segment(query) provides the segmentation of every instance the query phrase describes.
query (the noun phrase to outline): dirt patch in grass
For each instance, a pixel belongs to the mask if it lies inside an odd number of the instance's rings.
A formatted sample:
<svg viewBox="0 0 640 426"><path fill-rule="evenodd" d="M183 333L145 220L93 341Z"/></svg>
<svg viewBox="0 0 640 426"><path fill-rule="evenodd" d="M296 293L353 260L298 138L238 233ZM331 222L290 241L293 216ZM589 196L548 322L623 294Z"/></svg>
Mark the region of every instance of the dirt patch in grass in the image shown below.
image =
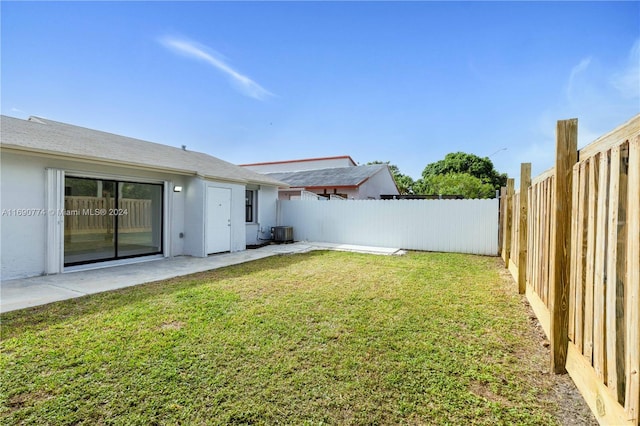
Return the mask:
<svg viewBox="0 0 640 426"><path fill-rule="evenodd" d="M7 404L9 411L13 411L21 409L26 405L29 405L35 403L41 403L53 397L51 394L43 390L37 390L32 392L27 392L15 395L8 399Z"/></svg>
<svg viewBox="0 0 640 426"><path fill-rule="evenodd" d="M479 382L473 381L469 387L470 391L476 395L486 399L492 402L498 403L506 407L510 407L510 403L508 399L502 396L497 394L493 391L489 387L488 383L483 382Z"/></svg>
<svg viewBox="0 0 640 426"><path fill-rule="evenodd" d="M550 382L552 391L550 395L551 400L555 402L557 408L552 412L563 426L598 426L599 424L595 417L569 375L565 374L560 375L552 373L550 365L548 364L541 367L540 372L540 380ZM523 304L531 319L532 334L538 343L538 350L545 359L549 360L550 356L549 343L542 327L536 318L528 303L524 300Z"/></svg>
<svg viewBox="0 0 640 426"><path fill-rule="evenodd" d="M535 352L525 353L521 351L516 355L521 361L530 363L530 370L536 372L531 378L533 383L542 388L551 389L546 397L550 403L551 412L560 424L564 426L598 426L599 424L577 388L568 374L557 375L551 372L549 342L542 327L525 296L520 294L522 307L529 320L528 337L536 344L529 348ZM500 273L506 286L512 291L517 288L517 284L514 280L502 261L499 262L503 268Z"/></svg>
<svg viewBox="0 0 640 426"><path fill-rule="evenodd" d="M180 321L168 321L170 322L165 322L160 325L160 330L179 330L185 326L185 323Z"/></svg>

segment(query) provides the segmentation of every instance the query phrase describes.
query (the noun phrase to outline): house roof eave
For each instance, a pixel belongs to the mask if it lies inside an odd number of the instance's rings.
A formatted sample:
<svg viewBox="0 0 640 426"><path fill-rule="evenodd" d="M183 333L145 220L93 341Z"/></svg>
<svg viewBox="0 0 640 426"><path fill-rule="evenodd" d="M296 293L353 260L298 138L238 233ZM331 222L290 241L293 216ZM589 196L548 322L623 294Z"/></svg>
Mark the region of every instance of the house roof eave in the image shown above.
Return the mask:
<svg viewBox="0 0 640 426"><path fill-rule="evenodd" d="M0 148L4 152L34 155L40 157L52 158L66 160L77 161L88 164L95 164L115 166L132 169L189 176L194 176L205 179L245 185L248 184L255 184L276 187L286 187L286 183L277 181L252 179L235 179L222 176L208 174L198 171L150 165L138 162L128 162L93 156L80 155L39 149L30 147L1 143Z"/></svg>
<svg viewBox="0 0 640 426"><path fill-rule="evenodd" d="M160 172L191 176L206 177L196 171L163 167L147 165L135 162L126 162L104 158L51 151L1 143L0 149L11 153L28 154L37 156L57 159L78 161L89 164L98 164L119 166L121 167Z"/></svg>

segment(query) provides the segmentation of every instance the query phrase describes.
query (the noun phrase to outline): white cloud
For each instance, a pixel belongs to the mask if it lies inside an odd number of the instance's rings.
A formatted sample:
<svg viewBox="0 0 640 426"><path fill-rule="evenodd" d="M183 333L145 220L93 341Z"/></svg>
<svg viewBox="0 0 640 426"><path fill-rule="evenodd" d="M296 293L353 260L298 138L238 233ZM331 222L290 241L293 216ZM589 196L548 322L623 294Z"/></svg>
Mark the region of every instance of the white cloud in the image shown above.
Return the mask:
<svg viewBox="0 0 640 426"><path fill-rule="evenodd" d="M264 100L273 94L248 77L235 70L219 57L220 55L205 46L189 40L172 37L162 37L159 41L163 46L175 52L207 63L228 76L236 88L245 95L260 100Z"/></svg>
<svg viewBox="0 0 640 426"><path fill-rule="evenodd" d="M576 84L576 80L580 74L584 72L589 66L591 62L591 57L588 57L581 60L579 64L573 67L570 74L567 86L567 97L571 98L574 87Z"/></svg>
<svg viewBox="0 0 640 426"><path fill-rule="evenodd" d="M573 67L567 71L563 92L534 118L529 123L520 140L519 146L511 150L514 158L524 162L532 162L533 176L554 165L555 147L555 130L557 120L578 118L578 149L586 146L602 135L622 124L640 112L640 39L636 39L627 56L622 56L617 63L603 62L601 58L595 55L578 59Z"/></svg>
<svg viewBox="0 0 640 426"><path fill-rule="evenodd" d="M640 39L637 39L633 45L629 54L628 63L626 67L612 76L611 83L614 88L618 90L623 97L628 98L640 98Z"/></svg>

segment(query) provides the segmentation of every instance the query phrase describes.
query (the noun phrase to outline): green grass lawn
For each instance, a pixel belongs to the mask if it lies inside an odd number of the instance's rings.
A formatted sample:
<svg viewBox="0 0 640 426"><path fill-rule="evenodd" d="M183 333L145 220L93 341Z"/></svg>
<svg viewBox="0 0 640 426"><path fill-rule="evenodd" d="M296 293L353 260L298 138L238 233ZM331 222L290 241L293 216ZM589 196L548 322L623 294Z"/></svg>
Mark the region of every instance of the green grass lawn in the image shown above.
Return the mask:
<svg viewBox="0 0 640 426"><path fill-rule="evenodd" d="M539 377L547 362L535 349L528 318L514 284L504 278L498 258L436 253L410 253L400 258L335 252L315 252L307 254L273 257L236 266L2 315L0 422L4 424L335 424L554 424L548 384Z"/></svg>

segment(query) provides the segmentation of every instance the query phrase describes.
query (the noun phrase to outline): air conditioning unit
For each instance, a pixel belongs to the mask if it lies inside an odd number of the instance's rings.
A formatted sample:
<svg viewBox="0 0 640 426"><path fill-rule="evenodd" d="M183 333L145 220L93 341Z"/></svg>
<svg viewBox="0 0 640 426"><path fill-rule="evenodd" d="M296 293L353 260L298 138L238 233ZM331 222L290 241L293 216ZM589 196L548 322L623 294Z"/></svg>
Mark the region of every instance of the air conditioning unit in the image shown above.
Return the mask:
<svg viewBox="0 0 640 426"><path fill-rule="evenodd" d="M293 242L293 227L289 226L277 226L271 228L274 242Z"/></svg>

